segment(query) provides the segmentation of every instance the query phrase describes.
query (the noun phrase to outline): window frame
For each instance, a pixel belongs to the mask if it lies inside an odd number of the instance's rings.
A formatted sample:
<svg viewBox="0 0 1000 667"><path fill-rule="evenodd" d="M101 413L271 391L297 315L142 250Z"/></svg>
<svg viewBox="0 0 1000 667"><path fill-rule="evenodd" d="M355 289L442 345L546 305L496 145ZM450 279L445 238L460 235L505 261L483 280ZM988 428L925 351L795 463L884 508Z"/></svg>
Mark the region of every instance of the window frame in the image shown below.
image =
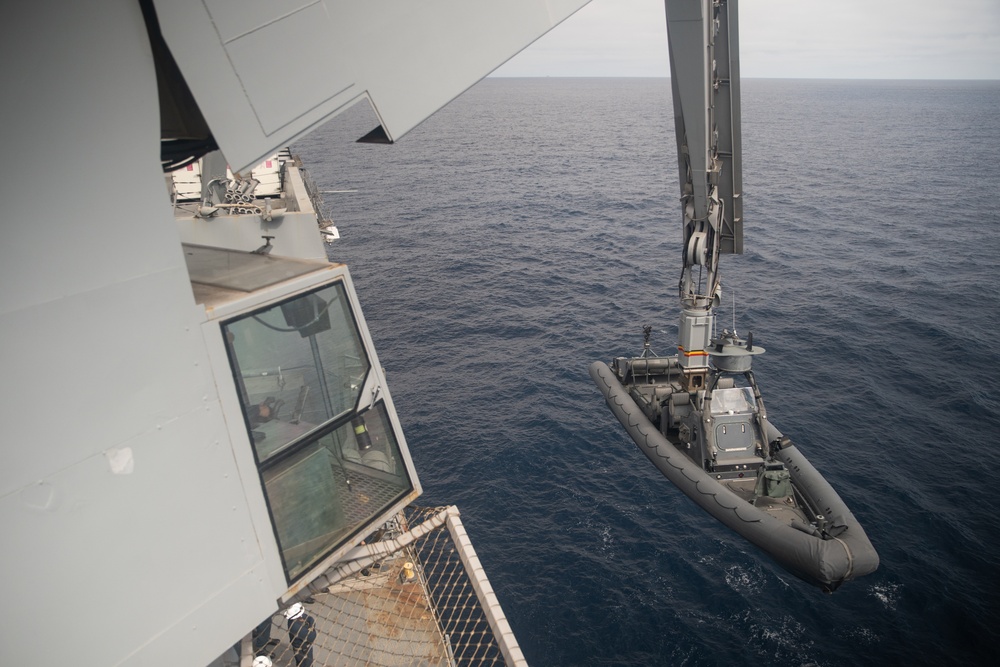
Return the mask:
<svg viewBox="0 0 1000 667"><path fill-rule="evenodd" d="M375 366L372 354L362 333L346 282L342 276L338 278L262 305L221 320L219 328L237 392L237 399L241 408L242 418L257 467L280 455L301 448L301 443L315 435L330 424L331 419L317 425L312 429L285 443L265 459L261 461L253 436L253 428L243 398L247 393L244 379L238 370L240 366L234 349L227 339L227 327L233 323L277 308L284 304L321 291L330 287L335 287L341 290L340 294L345 300L355 336L366 357L367 367L352 406L339 417L331 418L335 421L358 412L364 396L364 390L373 374Z"/></svg>
<svg viewBox="0 0 1000 667"><path fill-rule="evenodd" d="M307 575L319 564L340 548L371 530L372 521L397 504L415 490L415 484L402 455L402 446L388 408L383 400L377 400L361 411L353 410L342 417L335 419L303 437L302 445L293 450L288 446L266 460L263 465L258 464L258 474L279 556L288 585L293 585ZM313 558L311 563L303 568L296 577L291 577L282 544L278 532L271 500L264 478L265 471L276 467L340 428L350 423L355 417L364 415L379 408L385 411L386 421L391 430L395 446L400 456L400 475L406 482L406 486L368 519L359 523L358 527L341 537L330 547Z"/></svg>
<svg viewBox="0 0 1000 667"><path fill-rule="evenodd" d="M393 406L377 368L378 360L365 327L348 274L344 273L334 278L259 304L254 307L219 318L217 326L233 383L246 441L251 451L283 574L290 591L302 580L314 578L317 568L329 566L325 561L400 509L420 494L421 488ZM367 361L367 366L352 405L340 415L322 423L284 444L262 461L254 441L253 430L244 400L246 390L234 348L227 339L227 327L232 323L276 308L284 304L331 287L336 287L345 303L355 338ZM295 577L291 577L279 536L271 501L264 480L264 474L350 422L355 417L367 414L373 410L382 410L399 458L399 475L405 482L399 493L327 549L313 558Z"/></svg>

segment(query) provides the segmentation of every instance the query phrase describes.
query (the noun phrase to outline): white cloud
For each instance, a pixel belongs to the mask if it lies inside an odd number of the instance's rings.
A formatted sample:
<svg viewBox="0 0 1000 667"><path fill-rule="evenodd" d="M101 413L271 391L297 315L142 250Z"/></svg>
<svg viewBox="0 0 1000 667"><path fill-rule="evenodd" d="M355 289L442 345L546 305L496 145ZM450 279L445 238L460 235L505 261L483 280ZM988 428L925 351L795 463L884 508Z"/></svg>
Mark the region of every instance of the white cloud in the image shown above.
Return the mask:
<svg viewBox="0 0 1000 667"><path fill-rule="evenodd" d="M495 75L506 76L665 76L669 69L667 51L664 7L662 0L595 0L578 12L498 70Z"/></svg>
<svg viewBox="0 0 1000 667"><path fill-rule="evenodd" d="M905 78L1000 78L1000 0L743 0L740 4L741 69L744 77ZM663 3L659 0L596 0L498 70L500 76L667 76L668 68Z"/></svg>

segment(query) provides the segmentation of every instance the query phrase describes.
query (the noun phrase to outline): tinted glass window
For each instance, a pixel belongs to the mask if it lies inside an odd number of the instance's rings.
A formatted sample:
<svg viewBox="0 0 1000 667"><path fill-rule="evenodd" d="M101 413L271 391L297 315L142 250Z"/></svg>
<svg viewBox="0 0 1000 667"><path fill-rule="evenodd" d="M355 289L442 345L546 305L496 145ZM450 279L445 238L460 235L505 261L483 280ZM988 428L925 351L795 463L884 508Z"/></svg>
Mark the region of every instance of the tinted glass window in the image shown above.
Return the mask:
<svg viewBox="0 0 1000 667"><path fill-rule="evenodd" d="M369 368L369 362L357 332L343 284L339 282L229 322L223 327L237 379L246 420L260 461L264 461L292 441L345 414L354 408Z"/></svg>
<svg viewBox="0 0 1000 667"><path fill-rule="evenodd" d="M370 367L343 284L338 282L234 319L222 326L239 392L245 420L255 452L274 528L289 581L295 580L347 540L364 529L413 489L385 405L380 402L362 414L357 411L358 399Z"/></svg>
<svg viewBox="0 0 1000 667"><path fill-rule="evenodd" d="M279 544L289 579L296 578L412 489L383 404L379 404L372 409L349 419L328 434L315 438L262 466L262 476Z"/></svg>

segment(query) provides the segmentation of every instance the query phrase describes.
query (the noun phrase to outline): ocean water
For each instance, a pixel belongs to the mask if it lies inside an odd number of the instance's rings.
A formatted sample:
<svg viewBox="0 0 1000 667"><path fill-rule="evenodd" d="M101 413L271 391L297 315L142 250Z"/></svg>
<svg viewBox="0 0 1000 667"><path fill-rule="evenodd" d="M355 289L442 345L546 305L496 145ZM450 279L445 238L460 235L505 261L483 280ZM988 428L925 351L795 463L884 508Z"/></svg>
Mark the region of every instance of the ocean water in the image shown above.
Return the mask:
<svg viewBox="0 0 1000 667"><path fill-rule="evenodd" d="M904 665L993 664L1000 633L1000 522L995 481L1000 465L1000 219L994 199L1000 180L1000 82L746 80L742 86L746 254L722 258L724 303L735 297L736 328L768 349L754 364L770 416L839 491L882 556L879 571L827 595L796 579L699 509L655 470L620 428L586 373L591 361L640 351L644 323L654 326L653 349L667 355L675 347L681 227L669 85L666 79L487 79L390 147L354 144L377 123L368 108L355 108L294 146L324 191L327 204L343 235L329 255L349 264L424 488L423 504L456 503L529 663L536 665ZM719 312L722 326L732 326L729 307Z"/></svg>

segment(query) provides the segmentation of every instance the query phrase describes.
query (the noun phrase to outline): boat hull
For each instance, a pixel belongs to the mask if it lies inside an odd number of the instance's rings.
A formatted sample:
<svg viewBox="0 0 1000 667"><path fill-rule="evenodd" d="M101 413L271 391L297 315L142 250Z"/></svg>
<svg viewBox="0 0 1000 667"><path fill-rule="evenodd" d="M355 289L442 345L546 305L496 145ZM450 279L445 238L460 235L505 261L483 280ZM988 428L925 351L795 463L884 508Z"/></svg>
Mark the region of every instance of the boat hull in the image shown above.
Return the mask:
<svg viewBox="0 0 1000 667"><path fill-rule="evenodd" d="M591 377L602 392L610 408L639 448L664 475L705 511L764 551L790 573L830 593L844 582L874 572L880 560L862 527L833 488L793 445L786 445L775 456L788 467L794 487L826 516L828 530L826 534L803 522L785 523L740 497L714 478L667 439L646 416L611 369L602 362L594 362L590 367ZM775 428L769 435L780 436Z"/></svg>

